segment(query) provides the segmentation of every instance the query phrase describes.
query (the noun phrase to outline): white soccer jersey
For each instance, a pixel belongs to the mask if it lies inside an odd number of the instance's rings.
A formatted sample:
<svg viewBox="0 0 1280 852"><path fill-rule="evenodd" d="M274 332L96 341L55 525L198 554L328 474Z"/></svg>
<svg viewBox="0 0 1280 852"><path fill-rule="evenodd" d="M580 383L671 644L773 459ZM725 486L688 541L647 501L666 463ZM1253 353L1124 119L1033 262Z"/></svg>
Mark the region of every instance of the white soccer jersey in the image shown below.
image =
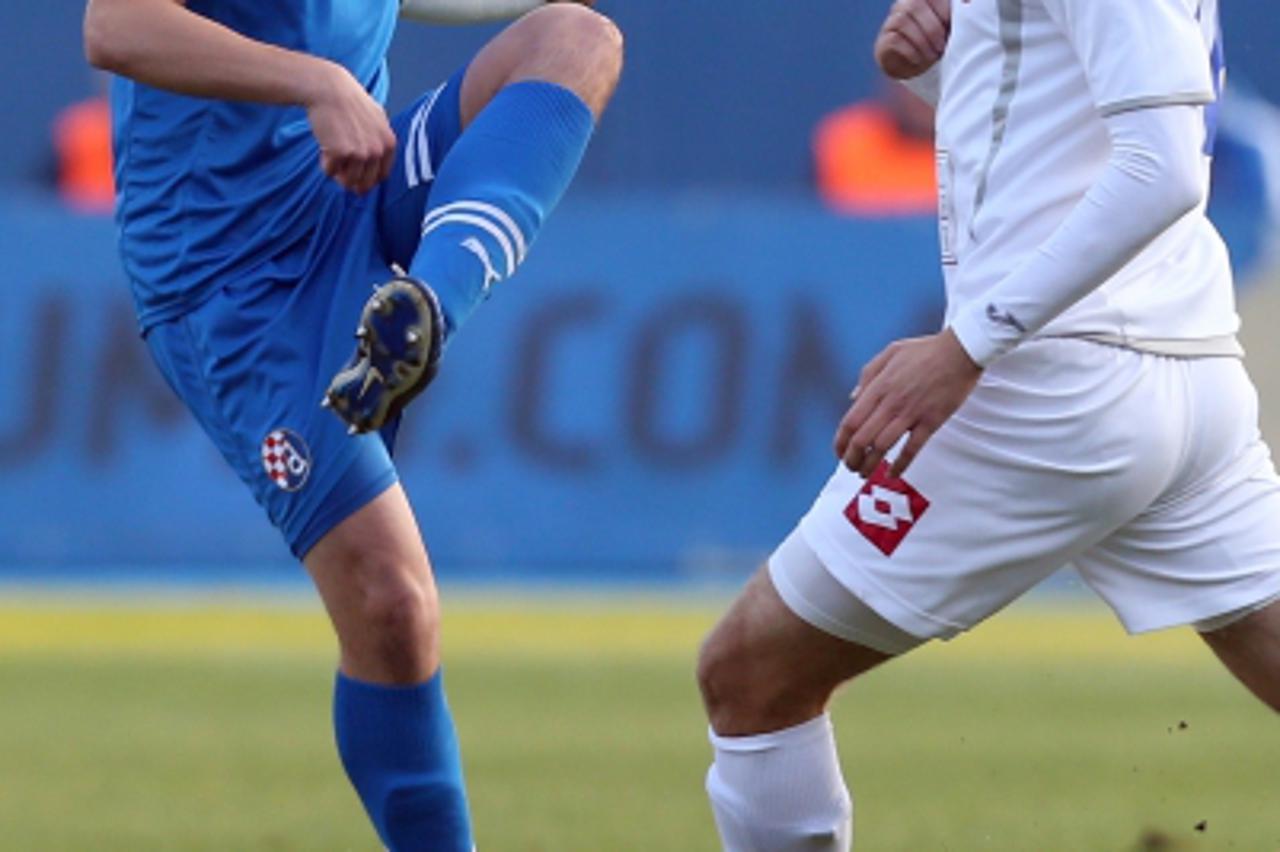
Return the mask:
<svg viewBox="0 0 1280 852"><path fill-rule="evenodd" d="M980 308L996 323L1006 318L985 298L992 288L1024 264L1071 213L1107 165L1112 145L1103 119L1126 111L1166 105L1193 105L1204 111L1204 180L1207 184L1222 75L1217 0L953 0L951 37L940 67L941 92L937 118L941 245L948 300L948 323L963 311L973 317ZM1200 206L1172 225L1108 280L1039 330L1045 336L1085 336L1142 349L1192 355L1233 353L1238 325L1226 248ZM1035 301L1035 292L1020 295Z"/></svg>

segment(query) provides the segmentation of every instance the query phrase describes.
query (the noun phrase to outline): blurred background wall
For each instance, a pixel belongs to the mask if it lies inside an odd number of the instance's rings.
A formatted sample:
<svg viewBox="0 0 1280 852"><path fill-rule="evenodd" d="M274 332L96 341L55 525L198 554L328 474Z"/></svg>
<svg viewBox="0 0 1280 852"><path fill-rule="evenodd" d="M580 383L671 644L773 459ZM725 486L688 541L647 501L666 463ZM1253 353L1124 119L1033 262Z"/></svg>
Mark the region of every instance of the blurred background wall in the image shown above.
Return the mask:
<svg viewBox="0 0 1280 852"><path fill-rule="evenodd" d="M886 100L869 55L884 3L819 0L724 5L600 0L628 36L628 61L623 83L572 192L543 234L526 270L500 292L451 352L443 377L408 420L401 449L402 472L445 578L664 580L739 577L785 533L830 473L830 432L861 364L891 338L935 329L942 309L933 221L925 209L835 211L815 193L814 132L822 120L852 103ZM81 58L79 2L7 3L0 12L0 44L12 82L0 91L0 260L6 273L0 293L0 576L41 579L125 575L262 578L298 576L277 536L153 370L136 336L108 216L59 197L55 125L102 87ZM1275 296L1270 281L1279 134L1269 100L1280 99L1280 19L1267 4L1227 3L1224 19L1234 91L1250 94L1234 112L1213 212L1238 259L1248 344L1274 351ZM393 110L461 65L494 29L431 29L406 24L393 47ZM1266 355L1251 363L1278 404L1280 391Z"/></svg>
<svg viewBox="0 0 1280 852"><path fill-rule="evenodd" d="M869 49L887 3L882 0L806 0L802 3L773 0L731 4L682 2L678 0L600 0L600 8L618 20L628 39L629 62L620 90L579 182L579 190L617 189L655 191L727 187L803 192L807 185L809 132L822 115L839 104L871 95L878 84ZM48 131L58 110L90 92L91 82L81 54L79 23L84 5L76 0L37 2L13 0L0 9L0 49L14 82L0 90L0 115L5 116L4 157L0 157L0 181L38 184L49 168ZM493 32L494 28L430 29L404 25L393 50L393 109L459 66ZM1225 0L1223 14L1233 83L1245 81L1273 99L1280 99L1280 18L1271 4Z"/></svg>

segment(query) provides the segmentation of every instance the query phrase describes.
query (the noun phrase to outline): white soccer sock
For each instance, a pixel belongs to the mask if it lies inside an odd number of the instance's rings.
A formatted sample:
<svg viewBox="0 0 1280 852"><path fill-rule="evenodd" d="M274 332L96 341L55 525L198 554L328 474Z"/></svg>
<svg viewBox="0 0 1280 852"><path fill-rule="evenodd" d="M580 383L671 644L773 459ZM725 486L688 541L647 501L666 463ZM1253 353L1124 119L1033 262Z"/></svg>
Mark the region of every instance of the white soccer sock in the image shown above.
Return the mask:
<svg viewBox="0 0 1280 852"><path fill-rule="evenodd" d="M716 756L705 783L725 852L848 852L852 843L852 801L841 774L831 720L826 713L808 722L776 732L746 737L723 737L712 733L710 737Z"/></svg>

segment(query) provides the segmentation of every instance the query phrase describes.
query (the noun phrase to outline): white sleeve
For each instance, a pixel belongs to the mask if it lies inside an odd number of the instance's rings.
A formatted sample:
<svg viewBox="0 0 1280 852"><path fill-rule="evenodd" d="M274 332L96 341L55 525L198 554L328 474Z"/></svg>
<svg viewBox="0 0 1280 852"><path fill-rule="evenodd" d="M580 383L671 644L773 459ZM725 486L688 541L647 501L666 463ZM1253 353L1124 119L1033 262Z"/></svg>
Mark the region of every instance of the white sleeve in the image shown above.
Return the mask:
<svg viewBox="0 0 1280 852"><path fill-rule="evenodd" d="M1021 266L996 285L987 298L964 309L953 320L951 328L974 361L984 366L1014 347L1110 278L1166 229L1202 203L1205 190L1204 124L1200 108L1182 105L1118 112L1105 119L1112 143L1112 156L1099 178L1054 233Z"/></svg>
<svg viewBox="0 0 1280 852"><path fill-rule="evenodd" d="M1211 69L1209 50L1217 34L1217 0L1042 0L1045 8L1072 45L1085 72L1094 101L1103 117L1131 109L1172 104L1206 104L1214 101L1218 87Z"/></svg>
<svg viewBox="0 0 1280 852"><path fill-rule="evenodd" d="M400 0L400 12L402 17L420 22L436 24L471 24L513 19L542 5L547 0Z"/></svg>

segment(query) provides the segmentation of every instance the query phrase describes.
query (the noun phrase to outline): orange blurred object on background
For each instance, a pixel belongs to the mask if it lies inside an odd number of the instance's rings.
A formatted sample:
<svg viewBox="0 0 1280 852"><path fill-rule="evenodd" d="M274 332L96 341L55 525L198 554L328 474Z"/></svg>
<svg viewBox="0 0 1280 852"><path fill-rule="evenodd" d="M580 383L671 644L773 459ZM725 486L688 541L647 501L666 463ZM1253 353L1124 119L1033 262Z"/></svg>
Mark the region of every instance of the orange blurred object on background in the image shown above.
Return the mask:
<svg viewBox="0 0 1280 852"><path fill-rule="evenodd" d="M54 141L58 163L58 188L60 196L71 206L83 212L111 213L115 195L111 146L110 105L104 96L75 103L63 110L54 121Z"/></svg>
<svg viewBox="0 0 1280 852"><path fill-rule="evenodd" d="M929 214L936 210L936 162L932 139L910 135L902 129L890 106L878 101L866 101L843 108L825 117L816 128L813 139L814 159L818 192L825 203L839 213L866 216L900 216Z"/></svg>

